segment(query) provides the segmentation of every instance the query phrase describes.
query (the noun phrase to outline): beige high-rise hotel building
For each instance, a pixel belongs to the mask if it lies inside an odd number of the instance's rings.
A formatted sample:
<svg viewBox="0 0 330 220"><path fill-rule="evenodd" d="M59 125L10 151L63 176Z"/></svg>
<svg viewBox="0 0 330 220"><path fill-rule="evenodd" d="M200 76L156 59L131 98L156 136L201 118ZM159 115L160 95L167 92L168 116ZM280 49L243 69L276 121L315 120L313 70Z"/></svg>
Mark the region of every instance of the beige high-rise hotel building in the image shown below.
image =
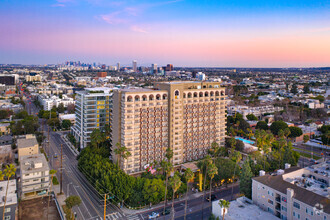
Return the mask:
<svg viewBox="0 0 330 220"><path fill-rule="evenodd" d="M226 107L225 94L225 88L221 87L219 82L179 82L174 81L168 82L155 83L153 89L121 89L114 91L113 95L112 124L112 157L116 162L119 156L114 153L117 143L127 147L132 155L126 159L120 159L122 169L127 173L132 174L144 171L144 166L155 161L159 162L165 158L166 149L169 147L174 151L173 164L176 165L200 159L204 157L210 147L212 142L216 142L223 146L224 144L226 121L225 111Z"/></svg>

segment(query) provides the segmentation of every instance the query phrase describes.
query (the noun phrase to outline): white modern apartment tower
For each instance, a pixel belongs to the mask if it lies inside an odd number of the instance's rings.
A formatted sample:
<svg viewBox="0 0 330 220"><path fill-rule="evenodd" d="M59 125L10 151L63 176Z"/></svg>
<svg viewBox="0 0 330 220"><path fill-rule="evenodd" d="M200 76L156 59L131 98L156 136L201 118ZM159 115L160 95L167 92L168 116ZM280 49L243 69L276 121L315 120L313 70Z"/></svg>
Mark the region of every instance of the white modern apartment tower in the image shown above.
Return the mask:
<svg viewBox="0 0 330 220"><path fill-rule="evenodd" d="M106 126L110 126L111 105L112 89L103 87L99 88L88 88L83 91L77 92L76 99L75 113L76 117L75 119L76 121L75 125L71 129L72 133L76 139L80 144L80 148L85 148L90 141L90 135L94 129L100 129L102 132Z"/></svg>

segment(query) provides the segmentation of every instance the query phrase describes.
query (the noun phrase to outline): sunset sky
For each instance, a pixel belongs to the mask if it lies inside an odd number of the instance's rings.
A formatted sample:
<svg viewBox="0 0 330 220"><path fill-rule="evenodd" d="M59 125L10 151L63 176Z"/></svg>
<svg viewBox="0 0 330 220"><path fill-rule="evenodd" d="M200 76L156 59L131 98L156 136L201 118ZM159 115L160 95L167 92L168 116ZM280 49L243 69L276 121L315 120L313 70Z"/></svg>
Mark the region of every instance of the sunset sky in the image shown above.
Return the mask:
<svg viewBox="0 0 330 220"><path fill-rule="evenodd" d="M297 67L330 66L330 0L186 0L120 0L114 1L100 0L0 0L0 63L43 64L55 64L70 60L86 62L99 62L112 65L118 62L130 65L132 60L138 60L138 65L156 63L160 65L171 63L175 66L236 67Z"/></svg>

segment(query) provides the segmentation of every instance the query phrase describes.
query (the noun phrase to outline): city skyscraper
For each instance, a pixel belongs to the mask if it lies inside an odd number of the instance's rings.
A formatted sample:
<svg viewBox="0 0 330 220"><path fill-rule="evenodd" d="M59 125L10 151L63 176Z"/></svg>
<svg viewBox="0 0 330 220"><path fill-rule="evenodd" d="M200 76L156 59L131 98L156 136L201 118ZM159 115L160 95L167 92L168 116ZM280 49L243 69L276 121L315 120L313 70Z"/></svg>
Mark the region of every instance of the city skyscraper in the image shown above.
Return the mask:
<svg viewBox="0 0 330 220"><path fill-rule="evenodd" d="M117 65L117 70L119 73L120 69L120 62L118 62Z"/></svg>
<svg viewBox="0 0 330 220"><path fill-rule="evenodd" d="M173 71L174 67L173 69L173 64L167 64L166 69L166 71Z"/></svg>
<svg viewBox="0 0 330 220"><path fill-rule="evenodd" d="M137 61L135 60L133 60L132 64L133 70L136 74L137 71Z"/></svg>
<svg viewBox="0 0 330 220"><path fill-rule="evenodd" d="M152 64L151 69L151 74L157 74L157 64Z"/></svg>

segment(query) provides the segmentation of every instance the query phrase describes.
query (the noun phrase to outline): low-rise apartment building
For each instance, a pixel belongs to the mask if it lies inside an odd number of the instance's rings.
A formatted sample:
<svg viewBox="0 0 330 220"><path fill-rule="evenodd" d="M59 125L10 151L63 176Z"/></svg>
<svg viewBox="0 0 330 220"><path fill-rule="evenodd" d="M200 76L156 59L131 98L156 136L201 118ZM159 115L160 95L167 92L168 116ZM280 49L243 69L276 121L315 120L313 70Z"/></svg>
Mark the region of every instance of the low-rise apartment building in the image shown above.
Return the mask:
<svg viewBox="0 0 330 220"><path fill-rule="evenodd" d="M283 107L276 107L272 105L256 106L256 107L241 105L231 105L233 106L228 106L228 114L230 115L234 115L236 112L242 114L245 120L247 115L252 114L256 116L256 117L260 117L267 113L271 113L278 112L283 110Z"/></svg>
<svg viewBox="0 0 330 220"><path fill-rule="evenodd" d="M26 199L33 198L39 196L43 196L47 194L50 185L49 168L48 163L45 158L44 154L38 154L34 155L29 155L21 156L20 161L20 194L22 199Z"/></svg>
<svg viewBox="0 0 330 220"><path fill-rule="evenodd" d="M263 170L260 173L261 175L252 179L252 198L253 202L263 209L282 219L295 220L310 220L314 219L321 220L326 220L330 219L329 180L329 164L324 163L306 168L302 168L294 167L283 170L279 170L276 175L265 175Z"/></svg>
<svg viewBox="0 0 330 220"><path fill-rule="evenodd" d="M18 204L17 201L17 194L16 179L12 179L14 180L9 180L6 203L4 218L6 220L15 220L16 218L16 209ZM1 181L0 184L0 216L3 216L4 207L4 203L6 194L7 185L8 181Z"/></svg>
<svg viewBox="0 0 330 220"><path fill-rule="evenodd" d="M39 146L37 141L35 135L28 134L30 135L25 135L19 136L18 135L17 140L18 157L19 161L22 156L39 154Z"/></svg>

